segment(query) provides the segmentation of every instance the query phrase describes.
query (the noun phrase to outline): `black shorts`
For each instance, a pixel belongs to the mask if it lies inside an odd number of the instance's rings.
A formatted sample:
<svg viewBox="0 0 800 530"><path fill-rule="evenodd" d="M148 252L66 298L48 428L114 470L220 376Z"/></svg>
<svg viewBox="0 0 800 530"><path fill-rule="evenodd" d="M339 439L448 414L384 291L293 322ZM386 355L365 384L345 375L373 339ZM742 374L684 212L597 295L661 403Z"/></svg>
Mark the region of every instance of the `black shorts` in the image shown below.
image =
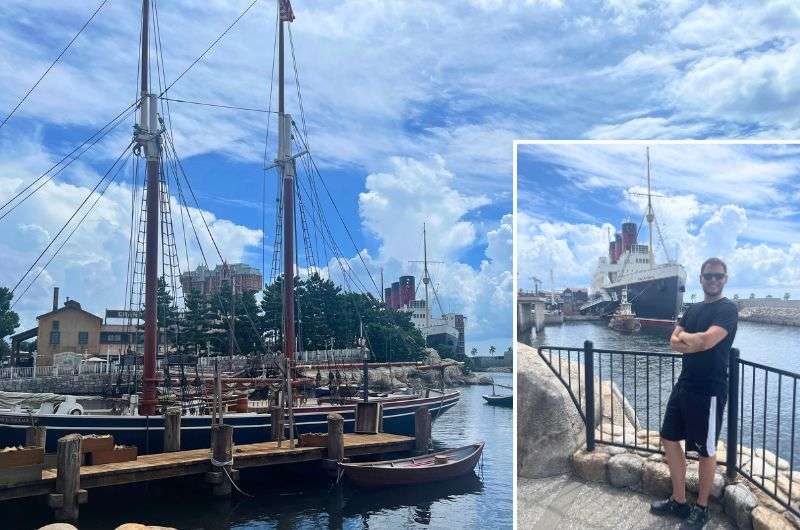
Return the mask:
<svg viewBox="0 0 800 530"><path fill-rule="evenodd" d="M698 394L687 390L679 383L673 388L668 401L660 433L661 439L673 441L686 440L686 451L697 451L701 457L714 456L721 426L725 406L727 398L727 394L709 395Z"/></svg>

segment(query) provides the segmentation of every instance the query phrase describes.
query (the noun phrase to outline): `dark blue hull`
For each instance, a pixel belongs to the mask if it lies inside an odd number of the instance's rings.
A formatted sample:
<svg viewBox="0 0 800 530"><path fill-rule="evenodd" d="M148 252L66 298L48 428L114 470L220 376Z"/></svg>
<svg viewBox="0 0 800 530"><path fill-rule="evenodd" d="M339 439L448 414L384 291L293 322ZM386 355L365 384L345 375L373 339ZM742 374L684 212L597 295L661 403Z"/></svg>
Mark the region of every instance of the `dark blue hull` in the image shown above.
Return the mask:
<svg viewBox="0 0 800 530"><path fill-rule="evenodd" d="M55 452L58 438L70 434L112 434L116 444L137 446L141 455L163 451L163 416L127 416L97 415L63 416L47 414L0 413L0 447L24 444L26 428L33 423L46 427L46 451ZM383 430L388 433L414 436L414 415L417 409L423 406L428 407L434 419L456 404L460 397L460 392L451 392L442 397L414 398L393 402L384 402ZM345 432L353 432L355 423L355 406L303 407L295 409L295 434L327 432L327 415L334 412L343 416ZM234 443L241 444L264 442L273 438L269 414L246 413L225 415L224 422L234 427ZM181 426L181 448L186 450L208 448L210 444L211 416L183 416Z"/></svg>

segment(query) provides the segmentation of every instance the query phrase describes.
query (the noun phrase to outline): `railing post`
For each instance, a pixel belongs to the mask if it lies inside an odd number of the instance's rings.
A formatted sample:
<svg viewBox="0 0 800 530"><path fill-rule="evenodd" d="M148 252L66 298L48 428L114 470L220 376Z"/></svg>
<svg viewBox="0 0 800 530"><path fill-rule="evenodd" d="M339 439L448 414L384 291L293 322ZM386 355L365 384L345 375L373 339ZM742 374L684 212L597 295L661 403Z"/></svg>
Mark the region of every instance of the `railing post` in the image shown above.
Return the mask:
<svg viewBox="0 0 800 530"><path fill-rule="evenodd" d="M586 447L589 452L595 450L595 420L594 389L594 365L593 342L588 340L584 342L584 374L585 404Z"/></svg>
<svg viewBox="0 0 800 530"><path fill-rule="evenodd" d="M739 410L738 411L739 399L739 360L740 354L738 348L731 348L729 356L728 385L728 408L726 457L726 476L728 480L732 482L736 479L737 471L737 458L738 436L737 430Z"/></svg>

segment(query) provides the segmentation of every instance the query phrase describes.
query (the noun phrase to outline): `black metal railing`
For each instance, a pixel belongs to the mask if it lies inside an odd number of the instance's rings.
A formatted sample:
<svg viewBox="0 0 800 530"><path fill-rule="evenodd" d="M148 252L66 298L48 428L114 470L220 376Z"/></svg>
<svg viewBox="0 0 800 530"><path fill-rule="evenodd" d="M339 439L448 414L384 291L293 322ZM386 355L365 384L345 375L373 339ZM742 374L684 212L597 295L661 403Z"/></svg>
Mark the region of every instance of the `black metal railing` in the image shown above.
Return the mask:
<svg viewBox="0 0 800 530"><path fill-rule="evenodd" d="M587 340L582 348L543 346L537 352L566 387L585 424L587 450L592 451L597 443L656 453L663 453L658 432L662 423L668 397L680 374L682 353L597 349ZM723 421L726 431L725 463L728 480L734 480L738 472L783 506L800 516L796 501L800 495L800 481L794 486L795 446L800 440L795 434L797 407L797 388L800 375L740 359L738 350L732 347L729 360L727 409Z"/></svg>

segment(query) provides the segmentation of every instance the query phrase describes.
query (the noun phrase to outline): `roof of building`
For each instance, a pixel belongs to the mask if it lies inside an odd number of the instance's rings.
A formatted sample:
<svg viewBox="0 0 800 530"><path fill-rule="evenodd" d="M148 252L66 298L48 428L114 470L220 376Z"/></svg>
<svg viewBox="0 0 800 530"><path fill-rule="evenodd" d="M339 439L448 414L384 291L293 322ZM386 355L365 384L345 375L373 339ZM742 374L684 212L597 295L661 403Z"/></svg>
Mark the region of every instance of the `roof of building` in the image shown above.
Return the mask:
<svg viewBox="0 0 800 530"><path fill-rule="evenodd" d="M36 317L38 319L36 320L46 317L68 310L76 310L86 314L102 322L102 318L87 311L81 308L80 304L74 300L67 300L62 307L52 311L43 314Z"/></svg>

